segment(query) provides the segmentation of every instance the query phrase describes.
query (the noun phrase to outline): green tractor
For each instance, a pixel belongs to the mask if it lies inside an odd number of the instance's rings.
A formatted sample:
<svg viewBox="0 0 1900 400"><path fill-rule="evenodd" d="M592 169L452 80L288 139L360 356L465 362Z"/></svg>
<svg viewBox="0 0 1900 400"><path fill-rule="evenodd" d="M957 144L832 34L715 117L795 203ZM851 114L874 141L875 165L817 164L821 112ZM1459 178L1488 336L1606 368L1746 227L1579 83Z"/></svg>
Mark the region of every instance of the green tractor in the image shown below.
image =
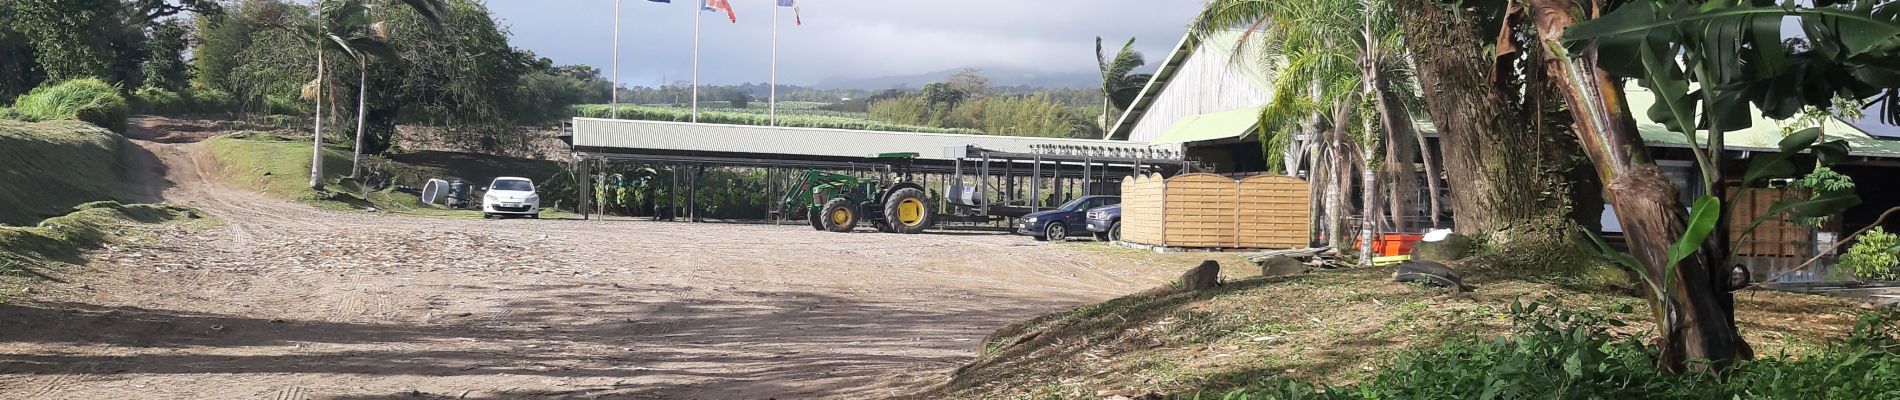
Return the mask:
<svg viewBox="0 0 1900 400"><path fill-rule="evenodd" d="M810 169L801 181L785 194L780 203L777 212L782 216L804 214L814 229L835 232L850 232L862 222L868 222L882 232L912 234L921 233L932 225L935 216L926 188L912 182L896 182L887 185L877 180Z"/></svg>

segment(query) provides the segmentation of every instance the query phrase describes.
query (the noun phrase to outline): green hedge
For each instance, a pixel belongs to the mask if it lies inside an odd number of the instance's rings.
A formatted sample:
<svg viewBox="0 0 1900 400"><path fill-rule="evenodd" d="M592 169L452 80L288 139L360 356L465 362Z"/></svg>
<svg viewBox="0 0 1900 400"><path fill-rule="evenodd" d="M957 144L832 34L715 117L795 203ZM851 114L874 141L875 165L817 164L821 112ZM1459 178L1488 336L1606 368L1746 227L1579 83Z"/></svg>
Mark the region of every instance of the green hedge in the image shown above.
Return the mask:
<svg viewBox="0 0 1900 400"><path fill-rule="evenodd" d="M12 107L14 118L31 122L55 120L78 120L88 122L118 132L125 132L128 109L126 100L119 92L119 88L94 78L81 78L39 87L18 98Z"/></svg>

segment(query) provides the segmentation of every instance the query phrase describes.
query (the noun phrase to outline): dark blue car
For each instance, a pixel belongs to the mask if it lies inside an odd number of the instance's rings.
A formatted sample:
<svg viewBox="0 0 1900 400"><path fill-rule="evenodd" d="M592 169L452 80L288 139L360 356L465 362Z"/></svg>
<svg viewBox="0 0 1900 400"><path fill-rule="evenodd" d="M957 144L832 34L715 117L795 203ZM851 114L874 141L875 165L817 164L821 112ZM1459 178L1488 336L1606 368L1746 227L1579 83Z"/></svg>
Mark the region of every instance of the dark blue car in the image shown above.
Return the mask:
<svg viewBox="0 0 1900 400"><path fill-rule="evenodd" d="M1121 217L1122 205L1117 204L1091 209L1086 213L1087 229L1094 234L1097 240L1104 241L1121 241Z"/></svg>
<svg viewBox="0 0 1900 400"><path fill-rule="evenodd" d="M1098 195L1080 197L1053 209L1024 215L1019 229L1039 240L1063 241L1070 237L1071 232L1086 232L1085 212L1096 207L1119 204L1119 196Z"/></svg>

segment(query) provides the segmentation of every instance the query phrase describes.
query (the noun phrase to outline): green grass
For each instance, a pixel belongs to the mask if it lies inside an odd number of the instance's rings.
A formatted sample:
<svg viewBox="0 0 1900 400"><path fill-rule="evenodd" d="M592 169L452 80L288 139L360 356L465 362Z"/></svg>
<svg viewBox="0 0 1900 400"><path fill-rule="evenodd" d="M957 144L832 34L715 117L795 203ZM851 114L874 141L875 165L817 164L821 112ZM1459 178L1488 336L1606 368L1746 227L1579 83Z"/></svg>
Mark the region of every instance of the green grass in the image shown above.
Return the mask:
<svg viewBox="0 0 1900 400"><path fill-rule="evenodd" d="M82 120L118 132L125 131L128 111L127 101L114 86L92 77L71 80L48 86L41 86L16 99L9 113L10 117L27 121Z"/></svg>
<svg viewBox="0 0 1900 400"><path fill-rule="evenodd" d="M200 218L195 211L180 206L143 204L123 205L116 202L103 201L83 204L74 208L72 213L47 219L32 227L0 226L0 303L6 303L6 295L16 293L43 280L58 280L51 274L64 265L83 264L86 251L127 237L139 225Z"/></svg>
<svg viewBox="0 0 1900 400"><path fill-rule="evenodd" d="M0 263L27 263L40 260L79 263L84 250L109 242L123 226L132 223L154 223L199 217L195 211L181 206L158 204L144 204L124 205L110 200L77 205L72 213L47 219L32 227L0 226Z"/></svg>
<svg viewBox="0 0 1900 400"><path fill-rule="evenodd" d="M1460 350L1512 332L1511 302L1520 299L1573 310L1607 310L1609 316L1630 322L1615 334L1646 340L1654 332L1643 299L1599 290L1580 291L1557 283L1489 275L1465 276L1475 292L1459 293L1391 281L1393 267L1326 271L1290 276L1229 279L1221 287L1199 293L1163 287L1003 326L983 341L975 361L959 369L946 384L918 397L1019 399L1084 398L1102 388L1152 390L1171 398L1219 398L1239 388L1245 398L1286 398L1289 392L1261 391L1261 386L1296 382L1312 394L1311 385L1338 387L1381 379L1408 355L1456 344ZM1825 344L1847 335L1858 307L1842 299L1753 290L1737 296L1738 323L1758 354L1788 354L1779 360L1830 360ZM1372 387L1402 389L1435 379L1389 381ZM1434 393L1465 393L1474 396L1484 388L1455 385ZM1458 396L1409 396L1401 394L1363 398L1462 398ZM1892 379L1870 379L1854 388L1878 387ZM1138 257L1116 247L1103 252L1126 257ZM1431 363L1418 363L1413 372L1430 372ZM1455 351L1428 353L1443 358L1464 354ZM1186 261L1155 261L1189 266Z"/></svg>
<svg viewBox="0 0 1900 400"><path fill-rule="evenodd" d="M210 139L208 143L225 179L240 186L269 195L338 210L362 211L372 208L381 211L402 214L437 217L480 218L479 211L451 209L422 203L417 196L391 189L369 190L356 181L342 178L349 174L350 154L347 148L325 147L324 152L325 193L320 193L308 188L311 150L309 141L251 132L239 132ZM396 184L419 187L430 178L462 177L478 187L497 176L522 176L541 181L560 169L557 162L508 158L461 153L423 152L392 156L388 158L365 156L365 167L389 178ZM545 211L543 218L562 218L573 214Z"/></svg>
<svg viewBox="0 0 1900 400"><path fill-rule="evenodd" d="M814 128L868 130L908 132L970 134L983 134L978 130L959 128L943 128L889 123L855 115L860 113L838 113L841 115L822 115L817 113L830 113L825 111L789 111L779 116L780 126ZM707 123L763 126L770 124L770 118L763 109L750 107L744 110L726 109L707 109L702 106L699 121ZM620 119L685 122L691 120L691 110L684 108L641 105L620 105ZM579 117L598 118L608 118L611 107L603 103L572 106L572 115Z"/></svg>
<svg viewBox="0 0 1900 400"><path fill-rule="evenodd" d="M120 165L122 148L128 145L122 137L91 124L77 121L24 122L0 120L0 225L30 226L46 218L67 214L76 205L99 200L127 200L127 186L125 173Z"/></svg>

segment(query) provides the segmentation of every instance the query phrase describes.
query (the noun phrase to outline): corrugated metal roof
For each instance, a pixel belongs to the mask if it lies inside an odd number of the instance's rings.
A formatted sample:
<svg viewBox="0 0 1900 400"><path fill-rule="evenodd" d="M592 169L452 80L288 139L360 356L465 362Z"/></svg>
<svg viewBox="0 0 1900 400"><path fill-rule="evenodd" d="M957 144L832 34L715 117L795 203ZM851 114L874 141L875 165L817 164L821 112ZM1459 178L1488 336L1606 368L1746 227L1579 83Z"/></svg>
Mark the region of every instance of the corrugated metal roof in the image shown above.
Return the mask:
<svg viewBox="0 0 1900 400"><path fill-rule="evenodd" d="M1649 146L1689 148L1688 139L1681 133L1670 131L1663 125L1652 121L1647 115L1647 111L1656 101L1652 93L1643 88L1632 85L1624 90L1626 99L1638 125L1638 129ZM1841 139L1849 141L1851 155L1888 158L1900 157L1900 141L1875 137L1852 125L1833 118L1827 118L1822 126L1828 139ZM1779 151L1779 142L1783 137L1782 122L1766 118L1757 110L1751 107L1752 123L1750 128L1726 132L1724 136L1725 148L1732 150L1765 151ZM1706 141L1707 133L1698 133L1697 141Z"/></svg>
<svg viewBox="0 0 1900 400"><path fill-rule="evenodd" d="M950 160L945 148L972 146L1003 152L1032 153L1037 145L1059 145L1131 150L1152 148L1179 151L1179 145L1160 145L1091 139L1077 139L896 132L687 123L679 122L645 121L575 118L573 144L577 147L635 149L688 152L774 154L828 157L870 157L875 154L912 152L927 160Z"/></svg>

